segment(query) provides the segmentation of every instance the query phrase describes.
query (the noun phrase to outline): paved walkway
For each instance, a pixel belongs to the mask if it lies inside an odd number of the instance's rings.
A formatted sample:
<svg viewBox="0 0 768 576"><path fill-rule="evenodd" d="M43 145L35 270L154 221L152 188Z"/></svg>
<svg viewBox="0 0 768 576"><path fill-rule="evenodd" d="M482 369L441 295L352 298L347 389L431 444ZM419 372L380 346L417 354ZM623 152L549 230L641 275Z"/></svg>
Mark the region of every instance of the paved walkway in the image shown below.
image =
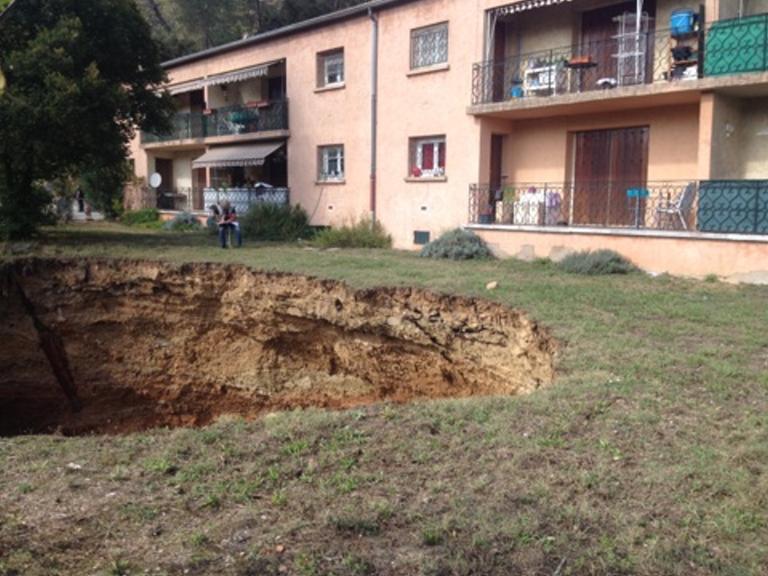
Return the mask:
<svg viewBox="0 0 768 576"><path fill-rule="evenodd" d="M78 209L77 203L78 202L74 201L72 207L72 222L82 222L87 221L85 212L79 212ZM92 221L99 221L104 220L104 215L101 213L96 211L92 211L91 216Z"/></svg>

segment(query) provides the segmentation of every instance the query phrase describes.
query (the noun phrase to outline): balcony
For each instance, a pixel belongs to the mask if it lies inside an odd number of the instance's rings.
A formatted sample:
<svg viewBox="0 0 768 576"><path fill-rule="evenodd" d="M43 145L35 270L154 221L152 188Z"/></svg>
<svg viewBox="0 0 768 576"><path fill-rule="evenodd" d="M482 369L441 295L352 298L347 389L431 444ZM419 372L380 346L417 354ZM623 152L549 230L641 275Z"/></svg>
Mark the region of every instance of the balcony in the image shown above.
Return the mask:
<svg viewBox="0 0 768 576"><path fill-rule="evenodd" d="M480 225L502 225L527 228L569 227L573 229L596 228L653 232L712 233L768 236L768 180L721 180L720 181L638 182L516 183L497 188L482 184L471 185L469 195L469 223Z"/></svg>
<svg viewBox="0 0 768 576"><path fill-rule="evenodd" d="M504 60L487 60L473 65L472 104L476 112L483 112L486 105L505 103L504 110L616 97L704 90L732 84L734 75L768 71L768 13L736 19L718 21L708 27L684 31L669 29L619 34L610 39L521 54ZM761 81L762 75L758 78L743 76L738 80L744 84Z"/></svg>
<svg viewBox="0 0 768 576"><path fill-rule="evenodd" d="M204 188L203 193L204 205L206 208L213 204L219 205L226 200L236 209L239 214L245 214L253 206L259 204L290 205L290 189L286 187L238 187L236 188Z"/></svg>
<svg viewBox="0 0 768 576"><path fill-rule="evenodd" d="M288 103L286 99L257 105L242 105L226 107L213 110L208 113L199 112L185 113L177 113L172 120L172 128L170 132L160 135L142 132L141 137L142 144L150 144L175 141L194 140L203 140L207 138L288 130Z"/></svg>
<svg viewBox="0 0 768 576"><path fill-rule="evenodd" d="M477 63L473 68L472 105L478 105L510 101L515 102L599 91L603 92L661 82L668 83L699 79L703 73L702 51L698 46L698 33L693 33L684 38L673 38L668 30L643 33L632 33L608 40L523 54L503 60L494 60Z"/></svg>
<svg viewBox="0 0 768 576"><path fill-rule="evenodd" d="M213 204L219 205L227 199L240 215L246 213L253 205L264 204L287 205L290 199L290 190L286 187L263 187L241 187L231 188L194 187L162 188L157 191L155 205L159 210L176 211L203 211Z"/></svg>

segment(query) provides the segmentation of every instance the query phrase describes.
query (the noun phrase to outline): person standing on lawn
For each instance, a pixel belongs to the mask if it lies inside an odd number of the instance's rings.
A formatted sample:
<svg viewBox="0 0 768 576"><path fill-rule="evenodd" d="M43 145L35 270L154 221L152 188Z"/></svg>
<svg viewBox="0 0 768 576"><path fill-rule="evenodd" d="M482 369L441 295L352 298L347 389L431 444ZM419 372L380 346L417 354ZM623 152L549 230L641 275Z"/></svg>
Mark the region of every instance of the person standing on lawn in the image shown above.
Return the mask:
<svg viewBox="0 0 768 576"><path fill-rule="evenodd" d="M85 197L82 189L79 185L75 193L75 198L77 202L78 210L79 213L83 213L85 209L84 202L85 204Z"/></svg>
<svg viewBox="0 0 768 576"><path fill-rule="evenodd" d="M229 201L225 200L221 205L221 216L219 222L219 236L222 249L227 249L227 237L230 231L234 232L238 248L242 246L242 239L239 222L237 220L237 213L235 208Z"/></svg>

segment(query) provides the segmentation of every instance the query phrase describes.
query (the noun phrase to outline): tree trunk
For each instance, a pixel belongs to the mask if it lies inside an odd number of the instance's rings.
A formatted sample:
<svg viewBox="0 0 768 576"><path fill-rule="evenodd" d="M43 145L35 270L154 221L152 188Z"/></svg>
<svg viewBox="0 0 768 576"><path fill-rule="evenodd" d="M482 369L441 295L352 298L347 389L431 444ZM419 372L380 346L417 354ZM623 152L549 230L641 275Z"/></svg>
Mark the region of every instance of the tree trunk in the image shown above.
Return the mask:
<svg viewBox="0 0 768 576"><path fill-rule="evenodd" d="M165 18L156 0L146 0L149 6L156 18L158 22L166 31L170 32L172 31L171 27Z"/></svg>

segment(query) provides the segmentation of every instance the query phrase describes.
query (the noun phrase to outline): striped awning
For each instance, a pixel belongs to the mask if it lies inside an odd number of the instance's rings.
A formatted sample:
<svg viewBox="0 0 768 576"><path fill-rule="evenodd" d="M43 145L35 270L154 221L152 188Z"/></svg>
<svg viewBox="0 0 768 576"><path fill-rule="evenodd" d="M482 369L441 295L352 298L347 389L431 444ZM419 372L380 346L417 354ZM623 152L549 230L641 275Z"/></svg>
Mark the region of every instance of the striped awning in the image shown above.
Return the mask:
<svg viewBox="0 0 768 576"><path fill-rule="evenodd" d="M274 62L264 64L215 75L169 86L168 91L173 95L185 93L201 89L206 86L222 85L247 80L253 78L268 76L269 68Z"/></svg>
<svg viewBox="0 0 768 576"><path fill-rule="evenodd" d="M504 16L534 9L572 2L574 0L521 0L517 2L496 8L493 12L496 16Z"/></svg>
<svg viewBox="0 0 768 576"><path fill-rule="evenodd" d="M194 81L182 83L175 85L169 86L168 90L170 94L175 95L195 91L203 88L204 84L202 80L194 80Z"/></svg>
<svg viewBox="0 0 768 576"><path fill-rule="evenodd" d="M230 72L208 77L203 80L204 84L209 86L227 84L241 81L253 78L266 76L268 73L269 64L263 64L261 65L252 67Z"/></svg>
<svg viewBox="0 0 768 576"><path fill-rule="evenodd" d="M284 145L284 142L269 142L265 143L211 148L201 156L193 161L193 168L214 167L212 168L247 166L259 166L263 165L266 158Z"/></svg>

